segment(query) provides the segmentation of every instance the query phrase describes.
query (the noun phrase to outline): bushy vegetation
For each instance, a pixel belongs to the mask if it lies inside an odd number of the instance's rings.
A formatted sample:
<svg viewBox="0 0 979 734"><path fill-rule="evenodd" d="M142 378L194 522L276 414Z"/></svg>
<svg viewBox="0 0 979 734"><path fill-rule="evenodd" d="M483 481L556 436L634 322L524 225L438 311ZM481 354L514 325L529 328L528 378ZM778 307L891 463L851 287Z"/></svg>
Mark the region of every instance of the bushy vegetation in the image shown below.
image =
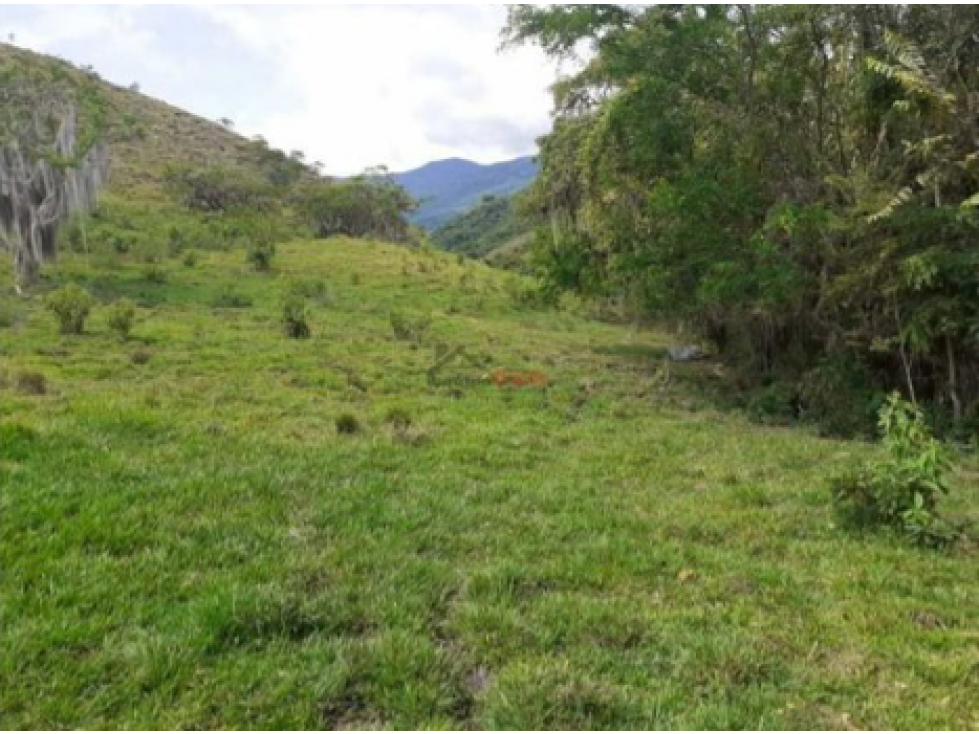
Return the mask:
<svg viewBox="0 0 979 734"><path fill-rule="evenodd" d="M111 304L105 309L104 314L107 326L123 340L128 338L134 325L136 313L135 306L129 299L124 298L116 301Z"/></svg>
<svg viewBox="0 0 979 734"><path fill-rule="evenodd" d="M859 524L882 524L897 527L919 544L936 546L945 545L955 537L954 528L938 514L938 501L949 492L948 479L951 467L948 451L933 437L920 410L894 394L880 412L880 428L886 453L884 458L865 467L834 479L832 488L834 501L845 518Z"/></svg>
<svg viewBox="0 0 979 734"><path fill-rule="evenodd" d="M867 406L895 388L962 424L979 419L979 253L974 246L979 227L976 209L979 173L975 158L976 116L971 112L979 81L979 13L974 6L591 6L571 7L516 6L510 13L510 41L537 43L556 56L590 43L596 54L581 72L555 86L556 125L541 147L541 172L530 205L546 223L537 236L537 255L542 274L554 287L625 299L634 310L699 331L736 370L746 388L783 380L803 413L818 414L832 407L808 402L815 392L802 389L805 376L828 360L866 381L858 389L876 396L856 403L858 415L832 418L841 424L862 422Z"/></svg>
<svg viewBox="0 0 979 734"><path fill-rule="evenodd" d="M196 167L189 165L173 166L167 173L166 180L173 194L188 208L209 212L224 212L238 209L267 210L275 206L274 195L272 188L244 170L227 167Z"/></svg>
<svg viewBox="0 0 979 734"><path fill-rule="evenodd" d="M432 233L432 241L441 248L473 257L483 257L518 238L526 236L532 231L532 224L521 217L514 196L498 196L487 195L475 207L443 224Z"/></svg>
<svg viewBox="0 0 979 734"><path fill-rule="evenodd" d="M308 339L311 335L311 329L309 323L310 308L307 298L301 291L291 288L286 290L282 302L282 312L281 319L286 336L296 339Z"/></svg>
<svg viewBox="0 0 979 734"><path fill-rule="evenodd" d="M409 227L406 216L415 205L403 188L396 184L384 170L370 172L347 181L307 186L300 195L300 209L316 236L327 237L342 235L353 237L369 237L394 242L406 242L409 238Z"/></svg>
<svg viewBox="0 0 979 734"><path fill-rule="evenodd" d="M95 303L94 299L89 292L77 284L72 283L48 294L44 299L47 309L55 315L61 334L79 334L83 333L86 322Z"/></svg>

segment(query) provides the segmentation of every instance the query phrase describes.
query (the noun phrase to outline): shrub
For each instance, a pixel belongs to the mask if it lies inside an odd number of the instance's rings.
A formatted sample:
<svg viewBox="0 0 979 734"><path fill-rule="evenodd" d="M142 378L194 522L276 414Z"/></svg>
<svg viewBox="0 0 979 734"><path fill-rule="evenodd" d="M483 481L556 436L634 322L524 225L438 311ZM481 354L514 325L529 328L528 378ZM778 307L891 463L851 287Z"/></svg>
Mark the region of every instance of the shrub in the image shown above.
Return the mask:
<svg viewBox="0 0 979 734"><path fill-rule="evenodd" d="M289 283L288 288L290 292L320 303L327 303L330 299L329 289L325 281L313 278L295 280Z"/></svg>
<svg viewBox="0 0 979 734"><path fill-rule="evenodd" d="M94 304L94 299L85 289L76 284L71 284L50 293L45 299L45 306L56 316L62 334L82 334L84 326Z"/></svg>
<svg viewBox="0 0 979 734"><path fill-rule="evenodd" d="M212 301L212 306L219 308L246 308L253 305L252 299L236 290L233 286L226 286L216 295Z"/></svg>
<svg viewBox="0 0 979 734"><path fill-rule="evenodd" d="M138 349L132 353L131 358L132 363L136 365L143 365L148 363L152 359L152 354L149 350L143 349Z"/></svg>
<svg viewBox="0 0 979 734"><path fill-rule="evenodd" d="M291 338L304 339L310 337L311 331L308 323L309 313L308 301L302 294L288 291L283 299L282 312L282 321L286 335Z"/></svg>
<svg viewBox="0 0 979 734"><path fill-rule="evenodd" d="M390 322L395 339L409 341L415 344L420 344L429 333L432 323L432 317L428 314L409 314L398 310L390 313Z"/></svg>
<svg viewBox="0 0 979 734"><path fill-rule="evenodd" d="M24 371L17 374L15 381L15 386L18 392L27 395L45 395L48 389L46 377L41 373L33 371Z"/></svg>
<svg viewBox="0 0 979 734"><path fill-rule="evenodd" d="M879 423L886 458L833 479L832 484L833 498L839 512L844 519L863 525L887 525L898 528L914 541L922 545L939 546L949 543L955 536L952 526L938 515L937 504L940 496L948 493L947 476L951 467L950 459L940 443L931 433L920 410L895 394L890 397L880 411Z"/></svg>
<svg viewBox="0 0 979 734"><path fill-rule="evenodd" d="M143 271L143 277L148 283L161 284L166 283L167 277L166 271L159 265L155 263L150 263Z"/></svg>
<svg viewBox="0 0 979 734"><path fill-rule="evenodd" d="M410 427L413 422L409 413L406 409L399 407L395 407L388 410L384 418L384 422L393 428L402 430Z"/></svg>
<svg viewBox="0 0 979 734"><path fill-rule="evenodd" d="M197 254L194 250L187 250L182 259L183 266L190 268L194 267L197 263L198 259Z"/></svg>
<svg viewBox="0 0 979 734"><path fill-rule="evenodd" d="M360 432L361 426L359 419L355 416L349 413L343 413L336 418L336 429L338 433L348 435Z"/></svg>
<svg viewBox="0 0 979 734"><path fill-rule="evenodd" d="M106 322L109 328L119 336L123 340L127 339L130 333L135 320L136 313L134 304L127 299L120 299L111 304L106 311Z"/></svg>
<svg viewBox="0 0 979 734"><path fill-rule="evenodd" d="M270 271L276 250L274 244L267 242L255 242L248 248L246 256L247 261L258 271Z"/></svg>

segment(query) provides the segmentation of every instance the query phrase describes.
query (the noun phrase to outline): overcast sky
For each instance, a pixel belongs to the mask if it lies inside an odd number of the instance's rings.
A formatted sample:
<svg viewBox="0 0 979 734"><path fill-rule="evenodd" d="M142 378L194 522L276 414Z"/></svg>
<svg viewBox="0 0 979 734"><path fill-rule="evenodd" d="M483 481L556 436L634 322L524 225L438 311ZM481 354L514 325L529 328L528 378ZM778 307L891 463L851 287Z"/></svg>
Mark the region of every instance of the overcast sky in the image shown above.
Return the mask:
<svg viewBox="0 0 979 734"><path fill-rule="evenodd" d="M506 12L504 6L362 5L339 6L0 6L0 32L5 40L12 32L18 45L92 66L105 78L119 84L139 83L143 92L211 119L229 117L244 135L262 134L276 147L304 150L309 161L321 160L330 174L347 175L379 163L400 171L439 158L463 157L489 163L535 152L535 138L549 129L550 87L557 72L536 47L497 52Z"/></svg>

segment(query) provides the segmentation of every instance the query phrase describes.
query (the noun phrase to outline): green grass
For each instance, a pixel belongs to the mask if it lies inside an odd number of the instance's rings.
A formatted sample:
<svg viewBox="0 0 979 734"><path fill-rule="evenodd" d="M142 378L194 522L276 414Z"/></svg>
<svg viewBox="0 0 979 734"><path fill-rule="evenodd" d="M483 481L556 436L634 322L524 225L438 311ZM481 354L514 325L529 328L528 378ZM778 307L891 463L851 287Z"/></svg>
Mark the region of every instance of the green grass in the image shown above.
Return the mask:
<svg viewBox="0 0 979 734"><path fill-rule="evenodd" d="M129 256L67 256L45 289L71 280L85 285L104 303L127 296L140 306L131 339L120 342L95 310L84 336L62 337L38 300L5 302L0 429L0 725L11 728L336 728L380 727L581 728L979 728L979 559L973 544L942 553L917 550L888 535L857 535L835 526L826 486L827 475L874 453L873 446L822 439L803 429L763 427L704 405L661 379L662 338L571 314L514 307L512 277L453 257L347 240L280 245L271 274L254 272L240 251L200 251L196 267L167 259L162 283L147 281L144 264ZM279 322L282 291L295 278L327 284L313 302L310 340L287 340ZM963 458L947 508L951 518L973 522L979 514L976 461ZM497 389L481 377L493 367L544 370L549 390ZM432 317L431 332L421 344L393 338L391 311ZM464 346L472 361L455 361L432 386L425 378L438 342ZM46 394L16 389L24 372L44 374ZM359 432L338 435L336 419L349 413L360 422ZM215 307L229 290L246 297L237 307Z"/></svg>

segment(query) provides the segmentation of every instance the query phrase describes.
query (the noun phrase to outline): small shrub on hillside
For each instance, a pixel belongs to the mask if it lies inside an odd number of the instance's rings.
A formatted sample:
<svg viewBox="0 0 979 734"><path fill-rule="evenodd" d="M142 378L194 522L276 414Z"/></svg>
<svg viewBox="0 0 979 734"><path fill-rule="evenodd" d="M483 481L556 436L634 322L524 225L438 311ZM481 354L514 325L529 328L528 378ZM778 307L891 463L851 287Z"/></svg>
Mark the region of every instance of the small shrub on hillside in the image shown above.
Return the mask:
<svg viewBox="0 0 979 734"><path fill-rule="evenodd" d="M14 326L21 319L21 313L19 308L12 302L0 302L0 328L9 328Z"/></svg>
<svg viewBox="0 0 979 734"><path fill-rule="evenodd" d="M282 302L282 321L285 333L290 338L302 339L309 338L312 333L308 322L309 318L309 308L307 300L303 295L293 292L287 292Z"/></svg>
<svg viewBox="0 0 979 734"><path fill-rule="evenodd" d="M945 450L929 429L920 410L893 394L881 409L879 424L887 457L832 480L833 499L842 518L861 525L887 525L898 528L914 541L922 545L941 546L954 540L955 532L951 525L939 516L937 506L940 496L948 493L947 477L951 468L951 462Z"/></svg>
<svg viewBox="0 0 979 734"><path fill-rule="evenodd" d="M408 341L414 344L421 344L429 333L432 325L432 316L428 314L411 314L399 311L392 311L389 317L392 330L395 338L402 341Z"/></svg>
<svg viewBox="0 0 979 734"><path fill-rule="evenodd" d="M167 273L159 264L151 263L143 269L143 277L147 282L155 284L164 284L167 280Z"/></svg>
<svg viewBox="0 0 979 734"><path fill-rule="evenodd" d="M232 286L227 286L217 293L212 302L212 306L218 308L247 308L253 305L252 299L248 296L238 291Z"/></svg>
<svg viewBox="0 0 979 734"><path fill-rule="evenodd" d="M343 413L337 417L335 422L337 433L344 435L351 435L360 432L361 426L359 419L355 416L349 413Z"/></svg>
<svg viewBox="0 0 979 734"><path fill-rule="evenodd" d="M197 253L193 250L187 250L182 259L182 264L186 267L191 268L197 265L198 259Z"/></svg>
<svg viewBox="0 0 979 734"><path fill-rule="evenodd" d="M406 429L412 426L413 421L407 410L399 407L395 407L388 410L384 418L384 423L395 429L402 430Z"/></svg>
<svg viewBox="0 0 979 734"><path fill-rule="evenodd" d="M310 278L291 281L288 286L288 290L292 293L296 294L322 304L328 302L330 297L329 290L326 282L320 279Z"/></svg>
<svg viewBox="0 0 979 734"><path fill-rule="evenodd" d="M45 300L45 305L56 317L62 334L79 334L83 332L85 323L94 305L94 299L85 289L76 284L70 284L48 294Z"/></svg>
<svg viewBox="0 0 979 734"><path fill-rule="evenodd" d="M151 360L152 354L149 350L143 349L138 349L132 353L130 358L132 363L136 365L145 365Z"/></svg>
<svg viewBox="0 0 979 734"><path fill-rule="evenodd" d="M120 299L111 304L106 310L105 316L108 327L114 332L123 340L127 339L132 329L135 319L136 312L134 304L127 299Z"/></svg>
<svg viewBox="0 0 979 734"><path fill-rule="evenodd" d="M247 251L246 258L256 271L270 271L276 251L274 244L267 242L258 242L252 244Z"/></svg>
<svg viewBox="0 0 979 734"><path fill-rule="evenodd" d="M14 380L15 387L20 394L37 396L46 394L48 390L47 381L45 377L42 373L34 371L23 371L18 373Z"/></svg>

